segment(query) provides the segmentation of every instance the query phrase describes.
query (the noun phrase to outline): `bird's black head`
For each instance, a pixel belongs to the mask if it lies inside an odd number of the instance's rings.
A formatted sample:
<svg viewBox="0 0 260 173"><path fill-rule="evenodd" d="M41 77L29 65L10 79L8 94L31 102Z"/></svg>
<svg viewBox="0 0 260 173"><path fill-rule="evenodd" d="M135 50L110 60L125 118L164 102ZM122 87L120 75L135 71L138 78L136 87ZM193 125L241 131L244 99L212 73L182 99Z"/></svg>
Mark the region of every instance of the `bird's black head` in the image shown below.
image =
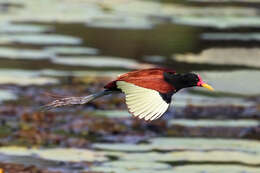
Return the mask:
<svg viewBox="0 0 260 173"><path fill-rule="evenodd" d="M165 72L164 75L164 79L173 86L176 90L177 91L183 88L193 87L197 86L200 87L204 87L210 90L213 90L213 88L209 85L204 82L201 78L200 75L193 73L176 74L170 73Z"/></svg>

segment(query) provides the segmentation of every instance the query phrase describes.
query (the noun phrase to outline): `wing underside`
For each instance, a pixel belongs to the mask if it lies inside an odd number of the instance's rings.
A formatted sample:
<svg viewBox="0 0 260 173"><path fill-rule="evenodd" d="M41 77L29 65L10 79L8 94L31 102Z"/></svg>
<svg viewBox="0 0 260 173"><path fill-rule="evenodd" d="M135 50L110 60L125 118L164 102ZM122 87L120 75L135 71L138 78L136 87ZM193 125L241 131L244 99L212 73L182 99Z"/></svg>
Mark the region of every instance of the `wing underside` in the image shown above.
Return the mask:
<svg viewBox="0 0 260 173"><path fill-rule="evenodd" d="M117 81L117 87L122 90L122 91L125 95L125 98L126 102L129 112L140 119L145 119L146 121L150 120L151 121L157 119L163 115L167 110L169 106L169 105L161 96L159 92L151 89L141 87L124 81Z"/></svg>

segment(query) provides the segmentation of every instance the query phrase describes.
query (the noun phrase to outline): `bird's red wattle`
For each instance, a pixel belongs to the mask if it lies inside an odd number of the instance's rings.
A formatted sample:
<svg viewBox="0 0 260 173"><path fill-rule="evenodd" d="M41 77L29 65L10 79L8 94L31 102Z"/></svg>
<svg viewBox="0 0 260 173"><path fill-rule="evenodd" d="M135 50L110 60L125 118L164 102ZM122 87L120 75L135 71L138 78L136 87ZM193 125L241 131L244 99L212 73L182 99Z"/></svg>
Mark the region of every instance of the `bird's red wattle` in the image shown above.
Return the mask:
<svg viewBox="0 0 260 173"><path fill-rule="evenodd" d="M175 90L175 88L164 80L164 72L167 72L174 73L176 72L171 70L160 68L155 68L151 69L148 69L135 71L129 72L120 76L115 80L109 83L104 87L107 89L116 89L116 81L123 81L131 83L136 85L142 87L155 90L161 93L166 93L171 92Z"/></svg>
<svg viewBox="0 0 260 173"><path fill-rule="evenodd" d="M197 86L200 86L205 83L202 79L200 75L198 75L199 81L197 84Z"/></svg>

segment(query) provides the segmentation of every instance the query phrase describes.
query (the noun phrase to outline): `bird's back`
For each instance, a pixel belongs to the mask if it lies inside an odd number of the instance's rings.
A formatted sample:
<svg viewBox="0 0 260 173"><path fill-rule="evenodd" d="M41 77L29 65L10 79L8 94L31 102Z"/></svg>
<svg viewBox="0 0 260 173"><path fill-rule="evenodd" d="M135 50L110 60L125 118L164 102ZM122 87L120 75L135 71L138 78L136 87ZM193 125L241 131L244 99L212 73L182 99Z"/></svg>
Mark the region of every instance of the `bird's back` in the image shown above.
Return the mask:
<svg viewBox="0 0 260 173"><path fill-rule="evenodd" d="M175 71L167 69L159 68L154 68L150 69L138 70L126 73L120 76L115 80L109 83L104 87L107 89L115 89L117 88L116 83L118 81L124 81L142 87L155 90L161 93L166 93L171 92L174 90L173 86L168 83L164 80L164 72L175 73Z"/></svg>

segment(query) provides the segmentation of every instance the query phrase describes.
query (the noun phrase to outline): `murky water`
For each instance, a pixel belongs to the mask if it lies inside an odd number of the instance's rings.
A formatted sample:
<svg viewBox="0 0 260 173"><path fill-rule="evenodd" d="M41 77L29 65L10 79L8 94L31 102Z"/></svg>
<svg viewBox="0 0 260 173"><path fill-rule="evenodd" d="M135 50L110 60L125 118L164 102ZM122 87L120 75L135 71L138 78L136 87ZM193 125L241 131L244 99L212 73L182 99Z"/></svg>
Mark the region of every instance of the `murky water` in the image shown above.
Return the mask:
<svg viewBox="0 0 260 173"><path fill-rule="evenodd" d="M91 124L69 117L58 125L56 131L62 132L77 138L87 138L88 143L80 153L71 143L72 150L66 144L64 150L49 151L40 149L12 148L0 148L0 161L33 165L63 172L97 171L108 172L132 173L173 172L206 173L229 172L259 173L260 158L259 147L259 120L260 115L259 104L259 73L260 63L259 35L260 21L258 1L236 2L225 1L221 2L189 1L185 2L175 1L113 0L109 1L85 0L68 1L46 0L36 1L32 0L10 1L0 1L0 99L3 110L0 115L12 114L15 118L10 120L3 116L3 125L0 136L16 128L15 122L20 119L22 113L16 114L9 110L12 105L18 111L25 112L35 105L43 104L46 100L33 96L41 94L38 90L49 90L62 94L84 93L89 84L88 91L95 91L103 85L103 79L107 81L124 72L135 69L162 66L174 69L179 72L196 71L217 89L215 93L209 93L202 90L188 90L176 95L172 106L166 116L166 127L162 125L163 131L155 125L148 126L129 121L130 116L121 105L120 95L109 99L117 105L104 106L104 100L82 110L75 108L73 115L84 113L102 117L110 123L117 121L124 127L112 126L117 130L111 129L104 130L98 122L107 123L103 120L92 120L104 136L84 134L96 132L89 131ZM82 83L86 86L79 85L78 92L69 84L74 83ZM28 124L23 122L18 127L26 131ZM96 88L91 86L98 81L102 81ZM250 138L255 140L233 139L229 138ZM143 128L141 135L134 130ZM5 144L7 139L3 138L1 142ZM21 144L21 140L13 144ZM193 119L208 119L195 121ZM27 105L21 109L20 105ZM126 131L132 131L126 135ZM158 138L162 136L169 138Z"/></svg>

